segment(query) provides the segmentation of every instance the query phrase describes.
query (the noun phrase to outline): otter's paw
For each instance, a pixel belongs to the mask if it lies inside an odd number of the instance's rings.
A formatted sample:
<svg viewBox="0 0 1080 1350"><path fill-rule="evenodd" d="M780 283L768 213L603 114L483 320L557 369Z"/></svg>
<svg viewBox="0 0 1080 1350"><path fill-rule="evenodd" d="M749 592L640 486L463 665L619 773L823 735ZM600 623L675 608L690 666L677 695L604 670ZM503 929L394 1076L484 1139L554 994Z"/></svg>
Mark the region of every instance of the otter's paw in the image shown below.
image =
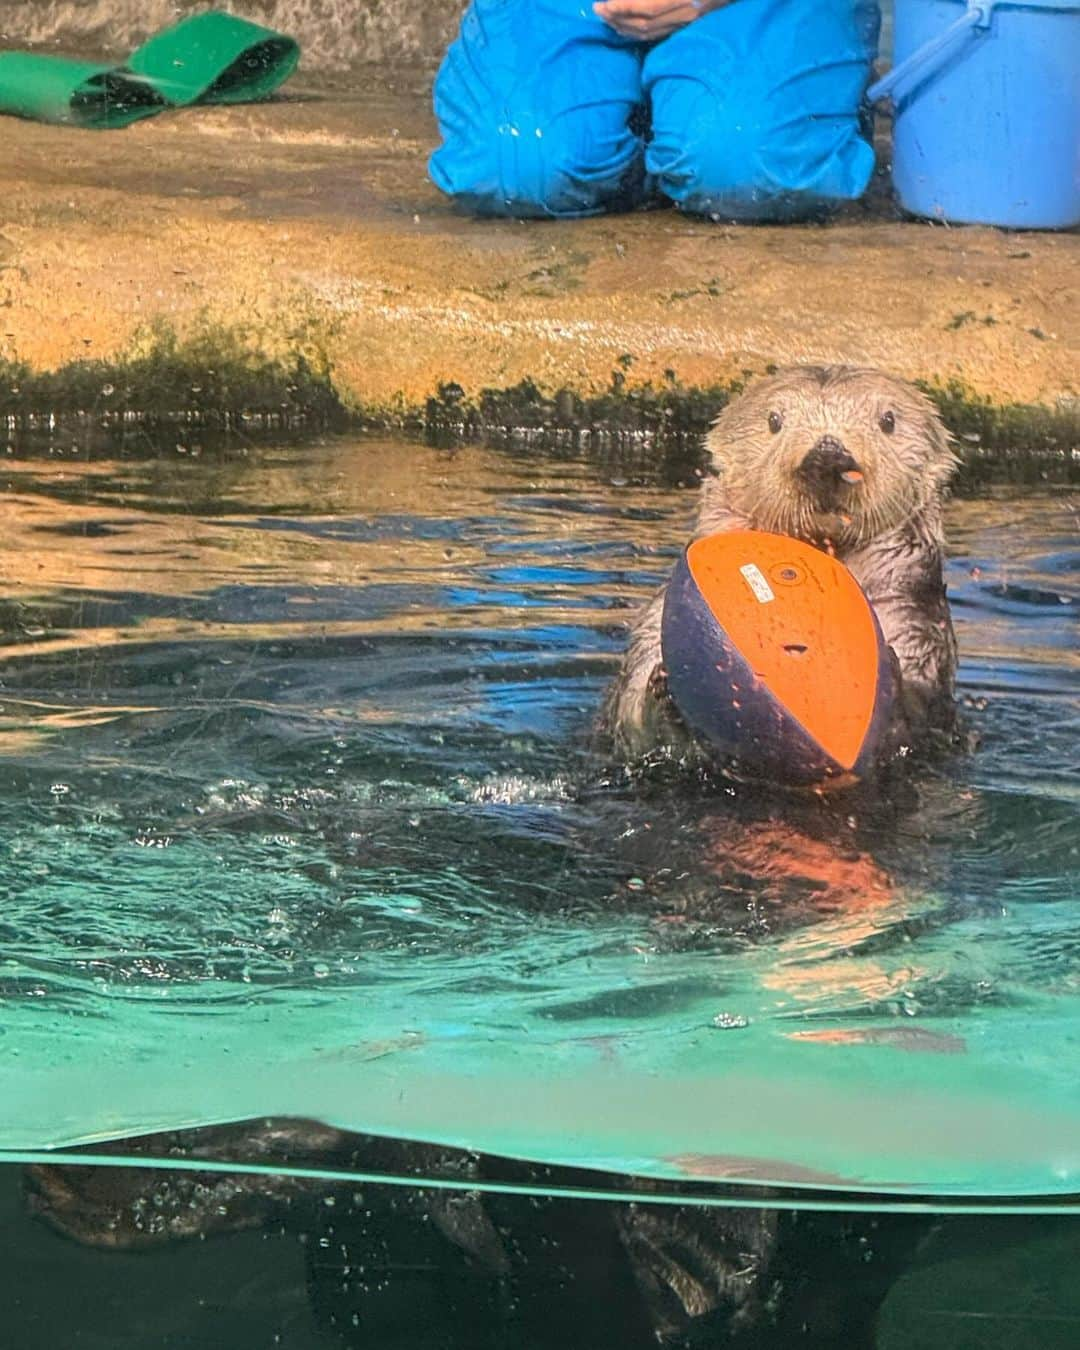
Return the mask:
<svg viewBox="0 0 1080 1350"><path fill-rule="evenodd" d="M696 1319L722 1311L727 1313L731 1331L751 1325L761 1316L769 1267L777 1236L777 1214L766 1210L728 1210L689 1206L669 1207L630 1205L619 1211L615 1221L659 1339L682 1336Z"/></svg>

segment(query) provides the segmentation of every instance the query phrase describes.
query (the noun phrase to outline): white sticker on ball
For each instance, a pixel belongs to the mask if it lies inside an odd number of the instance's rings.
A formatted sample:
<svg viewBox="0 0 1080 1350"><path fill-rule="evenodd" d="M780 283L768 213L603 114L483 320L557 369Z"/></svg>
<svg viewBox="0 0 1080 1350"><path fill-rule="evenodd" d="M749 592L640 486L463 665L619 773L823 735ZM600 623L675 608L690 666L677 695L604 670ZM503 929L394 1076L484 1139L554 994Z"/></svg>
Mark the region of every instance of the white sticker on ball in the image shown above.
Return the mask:
<svg viewBox="0 0 1080 1350"><path fill-rule="evenodd" d="M775 599L774 593L764 575L755 564L750 563L740 567L740 572L746 581L757 600L761 603L766 603Z"/></svg>

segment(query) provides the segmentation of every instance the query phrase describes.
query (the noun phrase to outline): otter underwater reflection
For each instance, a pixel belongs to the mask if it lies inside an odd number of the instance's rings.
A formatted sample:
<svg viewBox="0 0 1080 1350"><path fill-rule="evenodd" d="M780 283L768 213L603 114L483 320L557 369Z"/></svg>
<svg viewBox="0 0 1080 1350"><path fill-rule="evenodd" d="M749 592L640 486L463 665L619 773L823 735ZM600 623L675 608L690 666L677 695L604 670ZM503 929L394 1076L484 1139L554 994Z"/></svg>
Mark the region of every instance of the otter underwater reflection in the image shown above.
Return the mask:
<svg viewBox="0 0 1080 1350"><path fill-rule="evenodd" d="M275 1080L274 1066L296 1047L234 1039L299 992L317 1014L320 1081L348 1083L369 1072L406 1075L435 1048L481 1041L534 1047L540 1071L558 1054L590 1054L595 1074L619 1073L652 1045L739 1046L768 1031L809 1055L866 1051L890 1057L901 1076L944 1063L961 1075L976 1038L1038 991L1048 1054L1055 1001L1065 1006L1080 977L1069 896L1075 817L1067 770L1076 726L1067 677L1076 607L1074 527L1058 490L986 486L948 505L948 579L961 652L960 697L980 750L919 772L891 799L782 803L730 786L627 776L588 748L587 733L626 640L625 616L662 581L687 534L694 494L623 460L341 441L202 459L13 456L5 466L10 515L0 550L7 582L0 732L9 789L3 798L4 960L0 975L13 1094L3 1146L24 1148L32 1130L139 1134L193 1123L152 1103L199 1100L207 1121L248 1099L254 1115L304 1113ZM330 1235L318 1187L284 1208L315 1207L312 1293L345 1344L367 1344L351 1275L364 1241L390 1244L395 1327L429 1271L465 1344L497 1328L505 1259L530 1311L513 1321L522 1344L542 1344L546 1310L560 1300L597 1346L745 1314L741 1334L778 1347L787 1315L776 1285L812 1287L822 1337L853 1288L844 1227L817 1221L814 1241L746 1230L729 1247L744 1282L709 1287L708 1242L651 1228L592 1218L569 1235L547 1205L431 1215L415 1198L363 1206L384 1215ZM140 1198L169 1212L170 1194L117 1173L59 1172L35 1177L31 1209L85 1242L108 1246L116 1213ZM33 1260L123 1262L129 1257L60 1246L40 1223L12 1214L8 1271L34 1285ZM246 1181L224 1203L224 1245L249 1221L282 1227L280 1187ZM93 1073L36 1116L32 1064L67 1073L73 1026ZM723 1180L746 1161L675 1144L673 1165ZM142 1304L143 1343L188 1334ZM178 1269L202 1245L161 1247ZM562 1243L545 1286L542 1252ZM287 1316L311 1317L303 1293ZM806 1255L820 1241L836 1260Z"/></svg>

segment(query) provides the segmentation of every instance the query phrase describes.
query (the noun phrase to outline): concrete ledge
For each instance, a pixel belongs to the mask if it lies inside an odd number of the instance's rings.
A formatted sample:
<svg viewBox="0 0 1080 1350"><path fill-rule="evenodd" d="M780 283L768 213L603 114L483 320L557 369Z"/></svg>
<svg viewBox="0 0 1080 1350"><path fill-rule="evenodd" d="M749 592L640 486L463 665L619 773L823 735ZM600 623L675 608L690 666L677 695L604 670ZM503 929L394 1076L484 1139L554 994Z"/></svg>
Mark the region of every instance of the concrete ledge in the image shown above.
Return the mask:
<svg viewBox="0 0 1080 1350"><path fill-rule="evenodd" d="M870 363L942 387L954 383L991 406L1036 405L1075 426L1079 366L1078 236L1009 233L898 221L877 198L826 226L746 227L718 225L662 211L560 224L476 221L455 215L427 180L424 161L434 141L426 73L413 71L381 82L294 85L289 99L253 107L187 110L114 133L77 132L6 120L0 180L0 356L40 373L86 358L115 362L157 320L183 335L211 328L229 332L253 356L325 369L347 407L390 410L421 407L444 383L457 383L466 398L531 379L543 390L593 394L610 388L613 369L652 386L719 387L775 364L810 360Z"/></svg>

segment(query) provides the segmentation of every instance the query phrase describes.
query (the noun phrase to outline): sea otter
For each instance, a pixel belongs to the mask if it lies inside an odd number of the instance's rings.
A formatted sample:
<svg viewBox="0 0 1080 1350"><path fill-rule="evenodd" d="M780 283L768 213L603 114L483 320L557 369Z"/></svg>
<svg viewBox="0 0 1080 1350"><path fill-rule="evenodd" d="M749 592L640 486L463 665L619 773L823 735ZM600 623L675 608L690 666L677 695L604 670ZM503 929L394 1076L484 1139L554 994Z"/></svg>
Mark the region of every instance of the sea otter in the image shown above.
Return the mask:
<svg viewBox="0 0 1080 1350"><path fill-rule="evenodd" d="M943 500L958 462L948 435L930 400L906 382L872 369L843 366L790 368L758 382L723 409L706 440L713 474L702 487L694 538L728 530L753 529L792 536L836 555L854 575L872 604L901 678L901 697L891 747L917 744L952 729L956 647L943 580ZM622 667L606 698L600 728L622 755L633 758L664 745L697 754L667 692L659 637L664 597L662 588L636 620Z"/></svg>
<svg viewBox="0 0 1080 1350"><path fill-rule="evenodd" d="M586 1190L613 1185L610 1176L522 1163L436 1146L348 1134L315 1121L267 1118L93 1146L93 1154L113 1153L130 1166L33 1166L24 1178L30 1212L68 1239L112 1253L154 1252L181 1242L258 1229L302 1243L312 1318L331 1346L436 1345L445 1350L500 1350L511 1344L542 1350L593 1350L602 1345L641 1350L657 1347L798 1345L806 1350L870 1345L877 1307L923 1231L908 1224L891 1234L877 1216L785 1214L764 1208L721 1209L649 1203L655 1183L625 1180L626 1203L478 1193L468 1187L484 1180ZM138 1165L148 1158L262 1164L263 1174L161 1170ZM336 1169L382 1172L415 1179L410 1186L382 1186L332 1178ZM120 1300L132 1268L122 1263L115 1275L104 1264L92 1267L104 1290ZM187 1262L186 1282L200 1271L232 1259L226 1250ZM467 1189L434 1192L422 1180L434 1176L459 1179ZM324 1179L276 1173L275 1168L328 1169ZM740 1183L735 1198L745 1201L755 1192ZM829 1279L823 1279L820 1252L828 1252ZM875 1260L866 1265L871 1238Z"/></svg>
<svg viewBox="0 0 1080 1350"><path fill-rule="evenodd" d="M784 1262L785 1217L769 1207L731 1210L650 1204L647 1184L616 1207L565 1201L524 1211L508 1196L422 1191L364 1190L360 1227L333 1233L333 1249L356 1249L356 1269L376 1268L375 1292L395 1273L445 1261L456 1282L477 1276L511 1293L505 1304L516 1308L531 1281L536 1327L551 1327L550 1344L596 1344L595 1317L609 1340L626 1346L680 1340L700 1327L751 1344L763 1320L788 1319L772 1343L858 1344L884 1286L882 1262L866 1268L861 1249L834 1323L815 1282L786 1308L800 1265ZM703 486L695 536L744 527L788 534L834 552L852 570L872 603L902 675L903 732L914 740L951 726L956 651L942 577L942 502L957 461L931 403L909 385L870 369L805 367L762 380L722 411L707 441L716 475ZM148 1172L42 1167L29 1171L30 1208L58 1230L84 1243L126 1250L274 1222L292 1207L311 1200L314 1214L342 1216L358 1194L355 1185L282 1176ZM784 820L746 825L734 818L697 833L704 867L721 896L739 893L736 873L761 872L760 907L822 909L889 902L889 878L844 837L836 850ZM315 1122L258 1121L171 1140L167 1153L220 1161L236 1159L430 1175L450 1166L469 1182L489 1176L502 1183L507 1165L391 1141L359 1140ZM629 652L606 701L602 722L620 750L631 755L686 737L665 690L660 648L662 592L649 603L633 631ZM372 1291L321 1257L312 1282ZM418 1259L416 1232L441 1238L451 1255L438 1258L426 1243ZM668 917L682 918L698 898L691 885L684 904L667 895ZM374 1340L352 1311L337 1324L358 1327L352 1345ZM555 1314L575 1290L579 1295L562 1318ZM456 1344L478 1344L471 1325ZM829 1233L830 1251L845 1248Z"/></svg>
<svg viewBox="0 0 1080 1350"><path fill-rule="evenodd" d="M722 1313L727 1332L754 1325L761 1313L768 1272L761 1255L774 1252L778 1217L772 1210L649 1204L653 1183L626 1181L626 1204L480 1194L470 1186L489 1181L582 1189L613 1182L602 1174L534 1165L433 1145L351 1134L312 1120L268 1118L139 1138L94 1148L131 1166L31 1166L24 1176L30 1213L82 1245L118 1252L146 1251L182 1241L286 1224L333 1239L311 1243L313 1299L351 1305L335 1318L348 1345L369 1345L372 1326L390 1310L395 1340L402 1338L400 1288L425 1290L441 1304L428 1313L444 1323L439 1345L521 1344L524 1324L535 1346L587 1350L604 1338L636 1350L676 1337L709 1313ZM200 1162L258 1162L265 1170L259 1175L217 1171L168 1171L138 1166L145 1156ZM372 1172L417 1179L408 1187L366 1186L334 1178L334 1170ZM461 1190L431 1190L422 1184L428 1175L456 1181ZM327 1169L325 1178L274 1172L274 1168Z"/></svg>

